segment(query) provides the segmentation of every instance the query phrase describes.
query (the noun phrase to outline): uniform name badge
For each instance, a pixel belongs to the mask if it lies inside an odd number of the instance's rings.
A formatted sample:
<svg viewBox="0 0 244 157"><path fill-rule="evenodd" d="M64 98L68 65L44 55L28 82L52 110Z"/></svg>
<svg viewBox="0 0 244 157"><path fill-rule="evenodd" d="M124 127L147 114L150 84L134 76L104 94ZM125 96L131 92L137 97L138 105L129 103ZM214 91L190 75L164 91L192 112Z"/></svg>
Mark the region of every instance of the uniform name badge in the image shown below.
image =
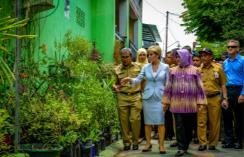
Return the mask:
<svg viewBox="0 0 244 157"><path fill-rule="evenodd" d="M219 78L219 76L218 72L214 72L214 78Z"/></svg>

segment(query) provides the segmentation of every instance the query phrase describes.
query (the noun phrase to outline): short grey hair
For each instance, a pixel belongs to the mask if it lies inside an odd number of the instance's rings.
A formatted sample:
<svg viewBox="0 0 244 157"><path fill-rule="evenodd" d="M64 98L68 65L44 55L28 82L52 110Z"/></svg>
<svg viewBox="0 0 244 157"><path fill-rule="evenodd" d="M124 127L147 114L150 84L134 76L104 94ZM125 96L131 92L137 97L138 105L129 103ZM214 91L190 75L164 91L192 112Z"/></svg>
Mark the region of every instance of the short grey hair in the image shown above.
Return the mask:
<svg viewBox="0 0 244 157"><path fill-rule="evenodd" d="M240 46L240 45L239 41L234 39L231 39L227 41L227 45L228 44L231 42L232 42L236 43L239 48Z"/></svg>
<svg viewBox="0 0 244 157"><path fill-rule="evenodd" d="M129 52L131 56L133 55L132 52L133 51L129 48L124 48L120 50L120 53Z"/></svg>

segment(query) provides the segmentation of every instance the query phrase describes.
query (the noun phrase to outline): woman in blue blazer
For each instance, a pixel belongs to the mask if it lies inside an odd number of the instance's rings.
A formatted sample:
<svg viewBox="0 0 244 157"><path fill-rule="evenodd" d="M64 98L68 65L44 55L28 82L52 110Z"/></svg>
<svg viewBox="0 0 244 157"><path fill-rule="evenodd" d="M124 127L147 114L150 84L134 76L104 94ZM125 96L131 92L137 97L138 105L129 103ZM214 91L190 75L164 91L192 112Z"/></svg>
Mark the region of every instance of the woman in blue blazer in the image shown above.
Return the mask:
<svg viewBox="0 0 244 157"><path fill-rule="evenodd" d="M143 79L146 79L146 85L144 89L142 98L143 100L143 106L145 126L146 141L146 145L142 151L144 152L151 151L151 135L152 125L158 125L159 143L159 150L161 154L167 153L166 152L164 145L165 128L164 125L165 124L164 119L164 110L163 106L161 102L165 85L166 85L167 78L169 73L169 69L168 65L165 64L160 62L161 53L161 49L158 45L153 45L148 48L148 56L151 63L145 65L142 69L139 75L135 78L131 78L127 77L120 82L124 83L131 82L132 86L133 85L140 83Z"/></svg>

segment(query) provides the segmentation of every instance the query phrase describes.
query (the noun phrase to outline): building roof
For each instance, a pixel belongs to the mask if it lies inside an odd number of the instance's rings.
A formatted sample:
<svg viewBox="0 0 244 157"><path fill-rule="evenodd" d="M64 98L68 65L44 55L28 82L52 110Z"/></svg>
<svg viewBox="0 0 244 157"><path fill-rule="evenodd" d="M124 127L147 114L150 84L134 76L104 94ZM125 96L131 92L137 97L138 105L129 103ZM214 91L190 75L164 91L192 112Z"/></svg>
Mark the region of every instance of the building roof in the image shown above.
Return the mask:
<svg viewBox="0 0 244 157"><path fill-rule="evenodd" d="M158 31L157 26L152 24L143 24L143 41L154 42L162 42L161 39L161 38Z"/></svg>

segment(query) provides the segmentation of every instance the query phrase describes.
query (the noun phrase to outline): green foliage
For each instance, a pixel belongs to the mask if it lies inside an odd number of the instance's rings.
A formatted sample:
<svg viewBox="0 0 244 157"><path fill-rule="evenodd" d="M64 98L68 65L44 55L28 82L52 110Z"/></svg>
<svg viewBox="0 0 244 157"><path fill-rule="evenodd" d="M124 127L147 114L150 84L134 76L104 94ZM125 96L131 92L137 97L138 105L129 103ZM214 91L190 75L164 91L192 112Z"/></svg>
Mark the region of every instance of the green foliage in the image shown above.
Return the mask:
<svg viewBox="0 0 244 157"><path fill-rule="evenodd" d="M21 109L21 113L22 135L22 142L37 143L42 143L46 145L51 145L60 144L64 146L73 143L77 140L78 136L78 130L81 124L81 120L79 118L78 114L75 113L72 108L72 104L61 96L57 97L50 94L47 94L44 101L37 98L34 98L29 102L23 105Z"/></svg>
<svg viewBox="0 0 244 157"><path fill-rule="evenodd" d="M237 0L233 1L227 0L197 0L199 1L191 0L184 0L183 6L188 10L182 14L182 16L184 23L183 25L186 26L186 31L189 33L195 33L200 40L211 41L222 41L228 39L234 38L241 41L241 43L244 43L244 24L243 26L244 16L243 12L244 8L244 4L242 0Z"/></svg>
<svg viewBox="0 0 244 157"><path fill-rule="evenodd" d="M56 52L65 53L65 58L61 59L53 59L49 66L49 73L47 74L40 72L39 68L42 63L37 63L30 61L22 65L27 68L23 72L27 73L28 77L22 79L22 86L24 87L21 102L22 106L21 110L22 142L27 143L43 143L47 145L58 144L65 146L72 144L80 137L84 142L88 139L95 141L99 140L101 131L105 130L105 128L110 127L114 133L118 133L118 120L116 102L113 92L111 89L112 81L112 65L104 65L90 60L89 43L81 37L72 37L72 35L69 31L65 36L64 40L60 43L55 42ZM40 95L39 89L45 89Z"/></svg>
<svg viewBox="0 0 244 157"><path fill-rule="evenodd" d="M3 109L0 109L0 151L2 151L6 150L10 148L10 146L5 143L5 140L6 136L11 134L12 131L13 133L13 126L10 122L10 117L7 110Z"/></svg>
<svg viewBox="0 0 244 157"><path fill-rule="evenodd" d="M78 113L81 113L80 116L86 116L86 121L89 126L81 127L81 137L84 142L87 139L91 139L95 141L99 139L99 132L105 130L106 127L110 127L114 130L118 129L119 124L118 123L117 109L115 104L116 100L113 93L111 89L112 81L113 81L112 76L113 76L112 69L113 69L112 65L98 63L90 59L88 51L78 51L80 50L72 51L75 49L71 46L77 47L76 44L83 45L87 48L90 46L82 40L77 40L77 38L68 37L72 35L68 33L63 43L65 43L64 46L68 51L67 59L64 60L65 66L70 68L71 74L71 78L75 78L75 83L71 84L72 90L72 99ZM69 45L71 47L67 47L67 43L74 43ZM87 110L85 115L84 110Z"/></svg>
<svg viewBox="0 0 244 157"><path fill-rule="evenodd" d="M215 59L216 58L220 58L222 53L226 51L226 43L224 42L216 42L212 43L205 41L201 41L200 44L201 42L201 47L200 47L195 50L199 51L203 49L204 47L208 47L209 48L213 51Z"/></svg>
<svg viewBox="0 0 244 157"><path fill-rule="evenodd" d="M13 154L8 154L1 156L4 157L29 157L29 155L27 154L20 153L17 153Z"/></svg>
<svg viewBox="0 0 244 157"><path fill-rule="evenodd" d="M10 40L11 39L16 39L29 38L27 39L35 38L35 35L16 35L14 31L15 31L16 28L20 28L26 25L27 23L27 19L17 21L17 18L12 18L9 16L0 19L0 51L7 53L8 53L8 51L5 45L6 41ZM9 83L10 82L15 78L12 72L7 64L1 56L0 61L0 80L3 84L6 79Z"/></svg>

